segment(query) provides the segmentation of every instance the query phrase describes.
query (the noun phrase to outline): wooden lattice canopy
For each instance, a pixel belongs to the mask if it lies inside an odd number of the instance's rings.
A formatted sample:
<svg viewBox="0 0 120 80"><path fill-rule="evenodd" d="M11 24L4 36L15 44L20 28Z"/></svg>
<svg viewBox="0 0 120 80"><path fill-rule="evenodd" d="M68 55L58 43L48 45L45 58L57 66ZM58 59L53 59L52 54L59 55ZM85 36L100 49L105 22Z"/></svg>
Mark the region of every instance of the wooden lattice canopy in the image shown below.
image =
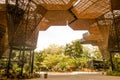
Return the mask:
<svg viewBox="0 0 120 80"><path fill-rule="evenodd" d="M77 30L88 30L90 34L89 37L87 34L86 38L84 35L84 39L86 39L86 42L92 42L92 39L95 43L98 41L102 43L106 43L102 46L107 49L107 42L108 42L112 45L114 43L111 43L110 39L107 41L109 37L110 38L112 38L112 40L117 40L118 43L119 41L120 43L119 38L112 36L116 34L119 36L120 35L118 29L114 29L119 27L110 27L110 25L115 26L114 23L116 24L116 19L118 19L120 15L120 0L0 0L0 16L0 24L5 26L5 30L8 29L8 31L9 45L18 49L24 46L30 49L35 49L36 47L38 32L40 30L45 30L52 25L67 25L68 22L68 24L72 29ZM106 29L109 30L109 29L115 33L110 32L110 36L106 38L107 37L104 37L109 35L108 31L106 31L108 35L105 35L103 31L102 33L102 27L105 26L109 27L109 28ZM117 20L117 24L119 24L119 20ZM0 31L0 35L2 34ZM2 30L2 29L0 30L1 32ZM117 34L116 32L117 30Z"/></svg>

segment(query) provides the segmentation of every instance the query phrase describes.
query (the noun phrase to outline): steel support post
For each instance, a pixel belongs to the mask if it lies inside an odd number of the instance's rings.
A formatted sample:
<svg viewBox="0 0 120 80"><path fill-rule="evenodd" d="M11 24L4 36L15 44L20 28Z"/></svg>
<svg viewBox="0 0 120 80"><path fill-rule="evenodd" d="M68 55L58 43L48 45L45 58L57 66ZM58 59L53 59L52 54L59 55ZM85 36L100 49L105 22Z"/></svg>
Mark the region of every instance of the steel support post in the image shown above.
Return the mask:
<svg viewBox="0 0 120 80"><path fill-rule="evenodd" d="M31 73L33 73L34 63L34 51L32 51L32 58L31 69Z"/></svg>
<svg viewBox="0 0 120 80"><path fill-rule="evenodd" d="M20 76L24 75L23 74L24 63L24 59L25 51L25 47L23 47L22 58L21 62L22 60L21 71Z"/></svg>
<svg viewBox="0 0 120 80"><path fill-rule="evenodd" d="M30 57L29 61L30 69L29 68L29 73L31 73L31 68L32 56L32 51L30 49L30 55L29 59Z"/></svg>
<svg viewBox="0 0 120 80"><path fill-rule="evenodd" d="M6 71L7 77L9 77L9 73L11 62L12 49L12 47L10 50L9 57L7 65L7 70Z"/></svg>
<svg viewBox="0 0 120 80"><path fill-rule="evenodd" d="M113 58L112 60L113 55L112 57L112 52L110 52L110 63L112 71L113 71L115 67L114 68Z"/></svg>

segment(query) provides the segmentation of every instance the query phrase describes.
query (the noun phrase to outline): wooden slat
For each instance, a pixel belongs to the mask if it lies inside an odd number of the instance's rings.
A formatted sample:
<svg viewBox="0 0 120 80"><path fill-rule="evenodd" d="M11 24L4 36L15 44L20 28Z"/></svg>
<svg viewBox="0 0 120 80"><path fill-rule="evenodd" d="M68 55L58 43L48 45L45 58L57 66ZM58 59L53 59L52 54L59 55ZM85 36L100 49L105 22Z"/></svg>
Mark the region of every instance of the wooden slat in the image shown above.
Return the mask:
<svg viewBox="0 0 120 80"><path fill-rule="evenodd" d="M96 18L100 16L110 10L110 1L108 0L88 0L90 1L86 0L82 0L79 2L80 3L76 5L72 10L76 15L78 18Z"/></svg>
<svg viewBox="0 0 120 80"><path fill-rule="evenodd" d="M38 26L39 26L39 30L42 31L47 30L50 26L49 20L48 20L44 17L41 21Z"/></svg>
<svg viewBox="0 0 120 80"><path fill-rule="evenodd" d="M6 16L6 12L0 12L0 24L5 25L3 26L7 26ZM2 15L2 16L1 17L1 15Z"/></svg>
<svg viewBox="0 0 120 80"><path fill-rule="evenodd" d="M119 10L120 8L120 0L111 0L112 4L112 9L115 10Z"/></svg>
<svg viewBox="0 0 120 80"><path fill-rule="evenodd" d="M93 26L95 27L89 27L89 33L92 34L100 35L101 33L98 26Z"/></svg>
<svg viewBox="0 0 120 80"><path fill-rule="evenodd" d="M0 0L0 4L5 4L5 0Z"/></svg>
<svg viewBox="0 0 120 80"><path fill-rule="evenodd" d="M6 5L4 4L0 4L0 11L6 11Z"/></svg>
<svg viewBox="0 0 120 80"><path fill-rule="evenodd" d="M40 4L48 10L66 10L70 8L72 6L73 2L78 1L76 0L39 0L41 1L37 0L31 0L37 4Z"/></svg>
<svg viewBox="0 0 120 80"><path fill-rule="evenodd" d="M68 22L70 22L74 20L75 19L72 15L72 14L68 12L70 11L64 10L59 10L61 11L57 10L59 11L48 11L45 15L44 17L48 20L50 25L66 25L68 20ZM57 15L56 16L56 14L57 14Z"/></svg>
<svg viewBox="0 0 120 80"><path fill-rule="evenodd" d="M77 20L73 22L69 25L72 29L77 30L88 30L91 24L92 24L96 21L93 19L77 19Z"/></svg>
<svg viewBox="0 0 120 80"><path fill-rule="evenodd" d="M88 36L84 37L84 39L89 41L90 40L96 40L97 41L102 40L102 35L99 35L91 34Z"/></svg>

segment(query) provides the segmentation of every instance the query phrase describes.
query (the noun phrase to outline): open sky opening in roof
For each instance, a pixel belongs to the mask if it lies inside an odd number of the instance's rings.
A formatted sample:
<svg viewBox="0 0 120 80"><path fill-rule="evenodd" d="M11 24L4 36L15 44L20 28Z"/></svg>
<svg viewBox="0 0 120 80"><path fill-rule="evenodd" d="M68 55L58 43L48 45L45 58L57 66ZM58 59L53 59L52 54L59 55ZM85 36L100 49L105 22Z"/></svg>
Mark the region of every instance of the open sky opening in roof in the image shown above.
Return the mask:
<svg viewBox="0 0 120 80"><path fill-rule="evenodd" d="M68 26L53 26L49 27L46 31L39 31L39 35L37 45L36 51L43 50L45 48L46 48L51 44L62 45L66 45L66 44L71 42L72 41L77 39L81 39L83 34L84 33L88 31L86 30L74 30L72 29Z"/></svg>

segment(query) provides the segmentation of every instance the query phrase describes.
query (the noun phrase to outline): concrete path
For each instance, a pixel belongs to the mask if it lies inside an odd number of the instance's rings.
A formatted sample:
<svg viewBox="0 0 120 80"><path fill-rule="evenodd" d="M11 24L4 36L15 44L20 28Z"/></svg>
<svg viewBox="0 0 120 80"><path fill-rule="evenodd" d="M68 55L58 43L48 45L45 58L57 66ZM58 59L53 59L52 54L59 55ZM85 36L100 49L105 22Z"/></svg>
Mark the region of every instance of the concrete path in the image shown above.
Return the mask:
<svg viewBox="0 0 120 80"><path fill-rule="evenodd" d="M110 76L102 75L102 73L94 72L74 72L70 73L48 73L48 77L49 78L45 79L43 74L41 77L42 78L30 79L26 79L29 80L120 80L120 77L114 76Z"/></svg>

